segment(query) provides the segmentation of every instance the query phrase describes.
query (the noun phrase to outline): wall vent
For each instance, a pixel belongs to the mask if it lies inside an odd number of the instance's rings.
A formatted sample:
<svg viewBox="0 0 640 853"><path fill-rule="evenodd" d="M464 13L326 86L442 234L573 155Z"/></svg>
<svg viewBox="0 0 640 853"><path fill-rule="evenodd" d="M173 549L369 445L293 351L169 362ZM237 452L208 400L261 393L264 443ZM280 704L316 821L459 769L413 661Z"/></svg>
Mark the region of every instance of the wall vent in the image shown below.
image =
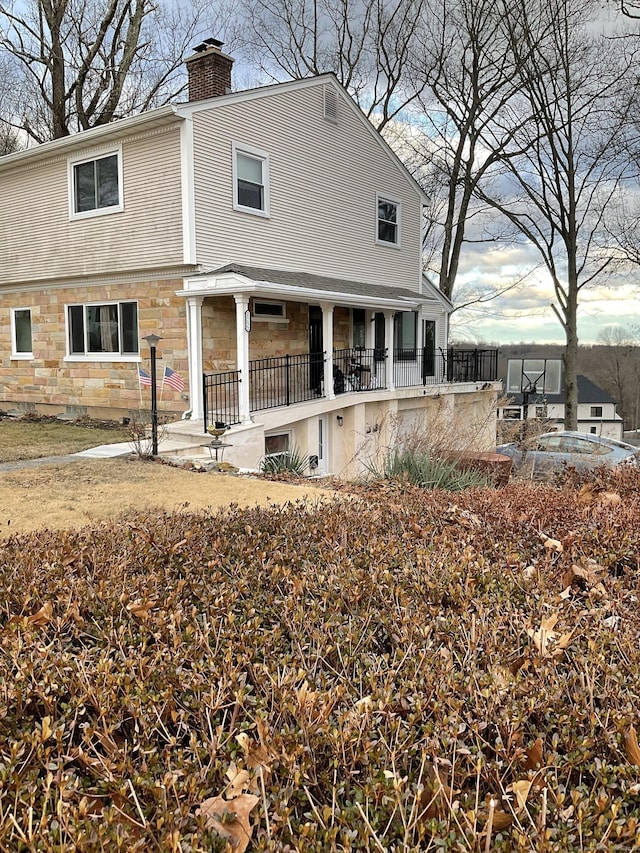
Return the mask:
<svg viewBox="0 0 640 853"><path fill-rule="evenodd" d="M336 91L331 87L326 86L324 89L324 114L325 118L337 124L338 118L338 97Z"/></svg>

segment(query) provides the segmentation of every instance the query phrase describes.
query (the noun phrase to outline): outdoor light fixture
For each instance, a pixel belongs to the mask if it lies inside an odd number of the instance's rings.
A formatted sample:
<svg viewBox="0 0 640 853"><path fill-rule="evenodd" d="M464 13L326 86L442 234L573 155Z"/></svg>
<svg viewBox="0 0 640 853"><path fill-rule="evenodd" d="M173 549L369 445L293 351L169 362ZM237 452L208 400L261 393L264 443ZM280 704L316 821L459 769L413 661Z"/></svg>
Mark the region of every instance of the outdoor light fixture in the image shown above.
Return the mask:
<svg viewBox="0 0 640 853"><path fill-rule="evenodd" d="M152 446L152 455L155 457L158 453L158 421L157 398L156 365L157 358L156 353L157 345L162 338L155 334L149 334L143 338L148 344L150 348L151 372L151 406Z"/></svg>
<svg viewBox="0 0 640 853"><path fill-rule="evenodd" d="M343 416L341 415L337 415L337 418L338 426L342 427L343 425Z"/></svg>

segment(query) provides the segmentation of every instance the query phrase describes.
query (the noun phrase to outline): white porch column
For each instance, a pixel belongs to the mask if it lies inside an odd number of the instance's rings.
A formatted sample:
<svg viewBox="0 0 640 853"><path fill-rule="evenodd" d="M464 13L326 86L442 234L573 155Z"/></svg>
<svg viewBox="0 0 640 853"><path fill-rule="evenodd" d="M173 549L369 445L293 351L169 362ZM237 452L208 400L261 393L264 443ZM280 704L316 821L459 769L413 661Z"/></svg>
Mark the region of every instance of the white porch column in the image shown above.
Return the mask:
<svg viewBox="0 0 640 853"><path fill-rule="evenodd" d="M366 310L365 313L365 349L374 349L375 345L375 311Z"/></svg>
<svg viewBox="0 0 640 853"><path fill-rule="evenodd" d="M203 385L203 359L202 336L202 307L204 296L193 296L186 299L189 384L191 416L191 420L202 420L204 416Z"/></svg>
<svg viewBox="0 0 640 853"><path fill-rule="evenodd" d="M392 391L395 391L394 368L394 350L395 346L394 335L394 311L384 311L385 323L385 344L388 352L387 365L387 388Z"/></svg>
<svg viewBox="0 0 640 853"><path fill-rule="evenodd" d="M237 368L240 372L239 395L239 415L241 423L251 423L249 385L249 323L244 322L249 310L249 296L242 294L233 294L236 306L236 334Z"/></svg>
<svg viewBox="0 0 640 853"><path fill-rule="evenodd" d="M333 323L334 305L330 303L319 303L322 311L323 335L323 346L327 356L324 365L324 386L326 399L335 399L333 376Z"/></svg>

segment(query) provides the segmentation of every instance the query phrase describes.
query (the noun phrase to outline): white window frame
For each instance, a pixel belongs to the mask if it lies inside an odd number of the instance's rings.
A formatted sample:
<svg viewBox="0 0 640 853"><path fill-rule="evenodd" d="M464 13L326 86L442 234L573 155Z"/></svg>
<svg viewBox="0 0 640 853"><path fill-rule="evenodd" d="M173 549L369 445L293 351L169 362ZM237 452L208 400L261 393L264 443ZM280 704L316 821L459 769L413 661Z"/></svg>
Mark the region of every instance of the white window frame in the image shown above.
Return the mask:
<svg viewBox="0 0 640 853"><path fill-rule="evenodd" d="M233 191L233 210L265 218L270 218L270 158L268 153L248 145L232 142L232 169ZM240 204L238 200L238 158L239 154L261 161L262 167L263 208L259 209Z"/></svg>
<svg viewBox="0 0 640 853"><path fill-rule="evenodd" d="M265 322L290 323L286 316L286 302L267 299L254 299L252 301L252 322ZM255 314L255 308L256 304L271 306L277 306L282 308L282 314Z"/></svg>
<svg viewBox="0 0 640 853"><path fill-rule="evenodd" d="M401 247L401 230L402 208L400 200L388 194L376 193L375 216L375 241L377 245L398 249ZM380 220L378 214L379 206L380 202L392 204L396 206L396 241L394 242L383 240L379 238L379 224Z"/></svg>
<svg viewBox="0 0 640 853"><path fill-rule="evenodd" d="M275 457L290 453L293 447L293 430L280 430L265 433L265 444L264 457ZM266 448L266 442L268 438L275 437L280 437L282 436L287 438L287 449L282 451L276 451L269 453Z"/></svg>
<svg viewBox="0 0 640 853"><path fill-rule="evenodd" d="M32 313L31 307L10 308L11 324L11 360L31 360L34 358L33 353L33 336ZM32 350L28 352L19 352L17 349L17 340L15 320L15 316L17 312L24 312L29 311L29 321L31 330L32 344Z"/></svg>
<svg viewBox="0 0 640 853"><path fill-rule="evenodd" d="M137 363L142 360L140 352L140 325L139 302L134 299L113 299L82 303L65 303L65 329L66 351L65 362L130 362ZM91 307L97 306L120 305L124 303L136 303L136 308L138 353L108 352L88 352L87 347L87 329L86 310ZM70 315L68 310L72 307L82 307L83 311L84 337L84 353L71 353L70 348ZM120 314L119 316L119 339L121 342Z"/></svg>
<svg viewBox="0 0 640 853"><path fill-rule="evenodd" d="M124 208L123 181L123 169L122 146L119 145L106 149L69 157L67 161L68 180L69 220L77 220L90 218L122 212ZM75 206L76 199L75 186L75 167L87 163L106 158L113 155L117 155L118 173L118 204L105 207L85 211L76 211Z"/></svg>

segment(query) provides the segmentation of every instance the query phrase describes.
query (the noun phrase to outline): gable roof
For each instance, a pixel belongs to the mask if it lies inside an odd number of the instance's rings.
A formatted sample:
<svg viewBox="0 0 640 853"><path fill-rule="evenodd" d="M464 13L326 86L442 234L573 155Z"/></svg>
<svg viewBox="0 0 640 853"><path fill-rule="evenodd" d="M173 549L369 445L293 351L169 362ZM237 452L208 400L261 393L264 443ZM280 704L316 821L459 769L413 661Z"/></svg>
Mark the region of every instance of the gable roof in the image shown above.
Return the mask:
<svg viewBox="0 0 640 853"><path fill-rule="evenodd" d="M427 201L426 194L399 158L369 121L333 73L326 74L285 82L256 87L201 100L167 105L87 130L0 157L0 173L19 164L26 164L50 157L58 153L68 152L124 137L134 131L149 129L189 118L195 113L245 101L271 97L278 94L320 86L332 85L344 103L357 118L374 143L393 166L400 171L423 201Z"/></svg>

